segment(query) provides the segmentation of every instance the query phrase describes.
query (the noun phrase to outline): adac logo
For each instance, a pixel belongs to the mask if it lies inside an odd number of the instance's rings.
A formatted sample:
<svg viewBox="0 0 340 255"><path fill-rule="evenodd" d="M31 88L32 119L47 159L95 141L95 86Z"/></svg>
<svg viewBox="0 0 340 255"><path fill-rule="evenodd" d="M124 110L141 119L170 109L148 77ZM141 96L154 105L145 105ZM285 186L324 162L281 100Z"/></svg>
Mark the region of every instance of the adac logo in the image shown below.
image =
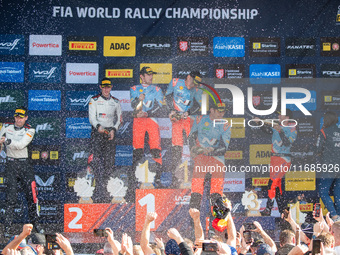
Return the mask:
<svg viewBox="0 0 340 255"><path fill-rule="evenodd" d="M96 51L97 49L97 42L81 41L69 41L69 50L78 51L78 50L83 51Z"/></svg>
<svg viewBox="0 0 340 255"><path fill-rule="evenodd" d="M340 25L340 6L339 4L337 13L336 18L336 25Z"/></svg>
<svg viewBox="0 0 340 255"><path fill-rule="evenodd" d="M109 78L133 78L133 69L107 69L105 70L106 74L106 77Z"/></svg>
<svg viewBox="0 0 340 255"><path fill-rule="evenodd" d="M134 57L136 54L136 37L134 36L104 36L104 56L111 57Z"/></svg>

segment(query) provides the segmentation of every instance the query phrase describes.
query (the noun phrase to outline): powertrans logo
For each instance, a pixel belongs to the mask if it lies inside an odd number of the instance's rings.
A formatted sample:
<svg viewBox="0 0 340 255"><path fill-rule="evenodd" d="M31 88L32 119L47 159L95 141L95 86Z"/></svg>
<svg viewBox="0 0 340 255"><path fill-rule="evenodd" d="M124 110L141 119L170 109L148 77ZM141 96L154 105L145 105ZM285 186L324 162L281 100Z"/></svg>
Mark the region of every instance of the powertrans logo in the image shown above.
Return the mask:
<svg viewBox="0 0 340 255"><path fill-rule="evenodd" d="M81 56L94 56L98 55L98 42L97 44L98 39L95 37L88 37L74 36L70 36L67 38L68 42L68 55Z"/></svg>
<svg viewBox="0 0 340 255"><path fill-rule="evenodd" d="M91 125L88 118L67 118L66 121L66 138L90 138L91 136Z"/></svg>
<svg viewBox="0 0 340 255"><path fill-rule="evenodd" d="M62 36L60 35L30 35L29 38L29 55L50 56L61 56L62 54Z"/></svg>
<svg viewBox="0 0 340 255"><path fill-rule="evenodd" d="M28 106L29 110L44 111L60 111L61 107L61 91L57 90L49 90L51 91L45 90L29 90L29 95Z"/></svg>
<svg viewBox="0 0 340 255"><path fill-rule="evenodd" d="M340 43L340 37L323 37L320 39L321 47L321 56L335 56L339 57L340 55L339 45Z"/></svg>
<svg viewBox="0 0 340 255"><path fill-rule="evenodd" d="M141 39L140 48L141 56L169 56L171 55L171 51L173 47L171 37L142 37Z"/></svg>
<svg viewBox="0 0 340 255"><path fill-rule="evenodd" d="M133 69L106 69L105 72L105 77L110 78L133 78Z"/></svg>
<svg viewBox="0 0 340 255"><path fill-rule="evenodd" d="M72 143L70 143L66 148L66 158L67 164L75 166L83 166L87 164L87 161L90 154L89 149L86 143L84 143L79 145L75 145Z"/></svg>
<svg viewBox="0 0 340 255"><path fill-rule="evenodd" d="M280 38L250 38L249 56L253 57L279 57L280 55Z"/></svg>
<svg viewBox="0 0 340 255"><path fill-rule="evenodd" d="M104 56L109 57L134 57L136 54L136 37L134 36L104 36Z"/></svg>
<svg viewBox="0 0 340 255"><path fill-rule="evenodd" d="M250 83L253 84L279 84L281 81L281 66L278 64L253 64L249 66L250 79Z"/></svg>
<svg viewBox="0 0 340 255"><path fill-rule="evenodd" d="M56 118L30 118L30 125L35 128L36 132L35 135L35 139L43 139L47 138L51 139L60 137L61 124L60 119Z"/></svg>
<svg viewBox="0 0 340 255"><path fill-rule="evenodd" d="M87 84L98 84L98 79L99 65L96 63L66 63L66 83Z"/></svg>
<svg viewBox="0 0 340 255"><path fill-rule="evenodd" d="M97 94L97 92L91 91L67 91L66 94L66 109L70 111L88 111L88 105L92 97Z"/></svg>
<svg viewBox="0 0 340 255"><path fill-rule="evenodd" d="M0 55L23 55L25 50L25 39L23 35L17 35L4 34L0 35Z"/></svg>
<svg viewBox="0 0 340 255"><path fill-rule="evenodd" d="M213 53L215 57L244 57L245 53L245 39L241 37L215 37L213 40Z"/></svg>
<svg viewBox="0 0 340 255"><path fill-rule="evenodd" d="M29 78L30 82L37 83L60 83L61 81L61 64L59 63L30 63L29 66Z"/></svg>
<svg viewBox="0 0 340 255"><path fill-rule="evenodd" d="M286 77L290 79L309 79L316 78L316 68L314 64L288 64L290 65L286 65L285 70L286 68Z"/></svg>
<svg viewBox="0 0 340 255"><path fill-rule="evenodd" d="M177 55L184 56L208 56L209 40L209 38L205 37L178 37L177 40Z"/></svg>
<svg viewBox="0 0 340 255"><path fill-rule="evenodd" d="M340 78L340 65L338 64L322 64L321 67L321 74L322 78Z"/></svg>
<svg viewBox="0 0 340 255"><path fill-rule="evenodd" d="M0 82L5 82L20 83L24 82L24 63L22 62L0 62Z"/></svg>
<svg viewBox="0 0 340 255"><path fill-rule="evenodd" d="M172 78L172 64L168 63L142 63L141 62L139 71L140 70L145 66L151 67L152 70L158 74L156 74L153 75L153 83L156 84L169 84Z"/></svg>
<svg viewBox="0 0 340 255"><path fill-rule="evenodd" d="M15 110L18 105L24 105L24 103L26 100L26 98L24 92L21 90L0 90L0 108L1 110L10 111Z"/></svg>
<svg viewBox="0 0 340 255"><path fill-rule="evenodd" d="M285 41L285 55L291 57L300 57L311 56L315 56L316 52L316 47L315 38L303 38L288 37Z"/></svg>

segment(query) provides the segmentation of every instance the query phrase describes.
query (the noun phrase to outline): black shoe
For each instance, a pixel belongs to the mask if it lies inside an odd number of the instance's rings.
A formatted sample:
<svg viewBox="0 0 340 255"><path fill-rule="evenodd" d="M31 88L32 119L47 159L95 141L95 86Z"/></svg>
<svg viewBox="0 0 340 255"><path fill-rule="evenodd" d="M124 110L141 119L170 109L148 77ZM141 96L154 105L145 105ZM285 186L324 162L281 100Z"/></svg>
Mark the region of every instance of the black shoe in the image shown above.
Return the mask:
<svg viewBox="0 0 340 255"><path fill-rule="evenodd" d="M271 216L271 209L270 208L266 208L262 211L261 212L261 216Z"/></svg>

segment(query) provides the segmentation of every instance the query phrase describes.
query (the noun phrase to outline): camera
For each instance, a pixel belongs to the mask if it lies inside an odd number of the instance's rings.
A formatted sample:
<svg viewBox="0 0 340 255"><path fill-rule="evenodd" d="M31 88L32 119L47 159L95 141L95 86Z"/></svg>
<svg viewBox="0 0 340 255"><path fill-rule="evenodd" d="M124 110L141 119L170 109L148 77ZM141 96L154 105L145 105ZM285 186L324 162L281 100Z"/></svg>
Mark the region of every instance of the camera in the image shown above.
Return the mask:
<svg viewBox="0 0 340 255"><path fill-rule="evenodd" d="M56 236L57 238L56 234L45 234L46 244L47 251L48 250L53 250L60 249L60 247L58 243L56 241Z"/></svg>
<svg viewBox="0 0 340 255"><path fill-rule="evenodd" d="M245 223L243 223L243 224L245 231L249 231L257 229L256 228L256 227L253 223L247 222Z"/></svg>
<svg viewBox="0 0 340 255"><path fill-rule="evenodd" d="M218 247L217 243L205 242L203 242L202 245L202 250L206 252L214 252L218 251Z"/></svg>
<svg viewBox="0 0 340 255"><path fill-rule="evenodd" d="M221 219L225 219L228 214L230 211L230 210L225 204L226 200L225 200L221 197L219 197L215 202L213 206L213 213L212 213L214 217Z"/></svg>
<svg viewBox="0 0 340 255"><path fill-rule="evenodd" d="M100 237L107 237L108 235L105 229L94 229L94 235Z"/></svg>

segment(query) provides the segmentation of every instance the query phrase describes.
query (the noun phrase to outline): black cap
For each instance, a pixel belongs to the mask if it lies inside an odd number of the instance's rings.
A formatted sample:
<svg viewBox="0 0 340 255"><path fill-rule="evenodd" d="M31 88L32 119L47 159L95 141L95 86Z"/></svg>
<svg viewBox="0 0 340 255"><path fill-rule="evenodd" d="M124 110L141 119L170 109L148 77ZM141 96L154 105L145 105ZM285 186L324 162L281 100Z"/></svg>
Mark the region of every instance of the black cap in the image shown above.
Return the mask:
<svg viewBox="0 0 340 255"><path fill-rule="evenodd" d="M27 115L27 108L22 106L17 108L16 109L14 115L14 117L18 116L22 118L26 117Z"/></svg>
<svg viewBox="0 0 340 255"><path fill-rule="evenodd" d="M196 85L197 85L201 83L202 83L202 76L199 71L191 71L189 75L194 79L195 86Z"/></svg>
<svg viewBox="0 0 340 255"><path fill-rule="evenodd" d="M289 119L291 119L293 118L293 113L290 109L286 109L286 114L284 115L289 117ZM281 110L277 110L276 113L280 115L281 115Z"/></svg>
<svg viewBox="0 0 340 255"><path fill-rule="evenodd" d="M151 67L148 67L147 66L143 67L140 71L140 75L149 74L158 74L152 70Z"/></svg>

